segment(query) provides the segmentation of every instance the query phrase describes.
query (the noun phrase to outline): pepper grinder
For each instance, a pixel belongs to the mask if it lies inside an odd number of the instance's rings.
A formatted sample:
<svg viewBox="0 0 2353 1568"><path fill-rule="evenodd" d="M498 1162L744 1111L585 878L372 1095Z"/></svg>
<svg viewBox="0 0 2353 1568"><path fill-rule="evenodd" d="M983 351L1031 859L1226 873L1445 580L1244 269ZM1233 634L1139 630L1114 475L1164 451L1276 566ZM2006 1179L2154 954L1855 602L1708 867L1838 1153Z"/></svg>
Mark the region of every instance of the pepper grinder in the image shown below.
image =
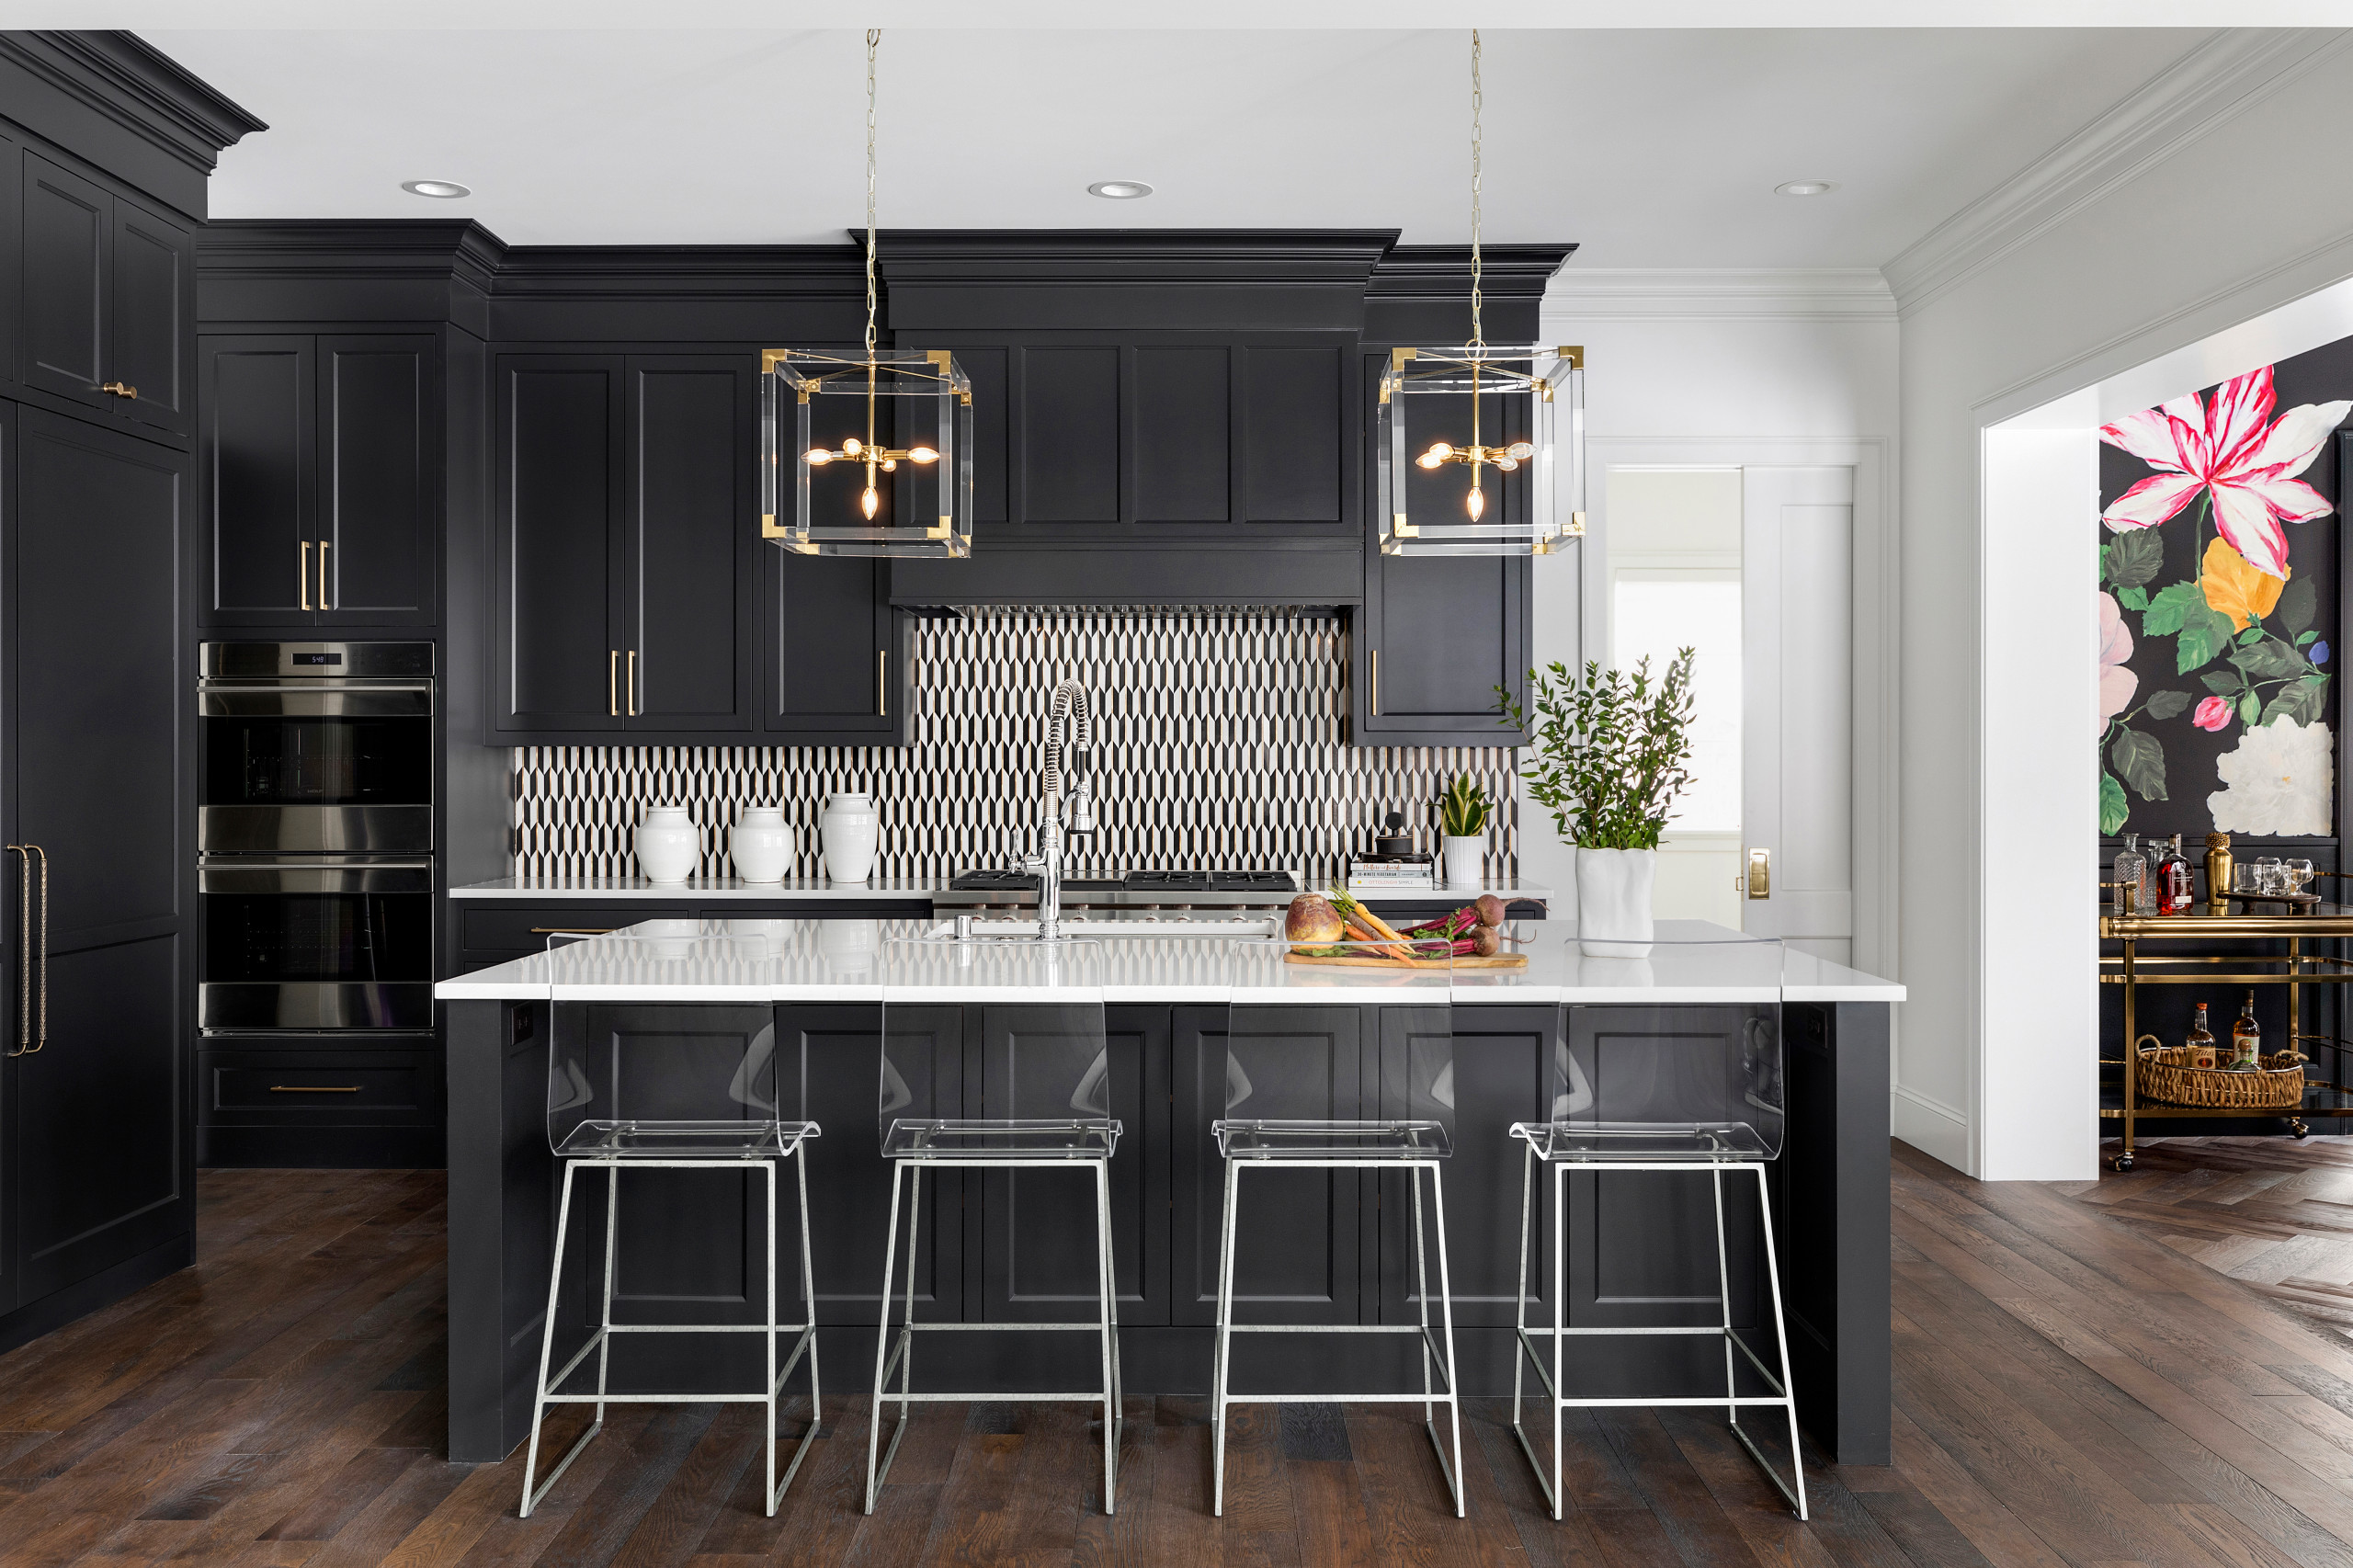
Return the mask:
<svg viewBox="0 0 2353 1568"><path fill-rule="evenodd" d="M2234 871L2234 859L2229 834L2215 831L2206 835L2205 869L2210 913L2217 915L2227 915Z"/></svg>

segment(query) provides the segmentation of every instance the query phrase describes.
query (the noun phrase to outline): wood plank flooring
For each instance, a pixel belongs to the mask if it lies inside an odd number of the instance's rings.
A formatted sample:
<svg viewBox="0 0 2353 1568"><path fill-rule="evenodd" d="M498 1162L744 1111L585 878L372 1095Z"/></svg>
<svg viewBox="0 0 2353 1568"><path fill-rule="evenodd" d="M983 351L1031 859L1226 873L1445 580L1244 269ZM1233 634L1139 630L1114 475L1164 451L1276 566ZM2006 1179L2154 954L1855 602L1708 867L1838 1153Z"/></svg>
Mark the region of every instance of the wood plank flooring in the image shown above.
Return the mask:
<svg viewBox="0 0 2353 1568"><path fill-rule="evenodd" d="M756 1417L742 1410L626 1406L529 1521L515 1517L520 1462L463 1467L443 1461L442 1180L438 1173L208 1172L201 1180L200 1265L0 1359L0 1563L342 1565L747 1568L756 1564L1488 1564L1591 1568L2353 1568L2353 1344L2276 1292L2316 1267L2304 1253L2243 1281L2198 1259L2243 1259L2219 1227L2256 1224L2249 1203L2329 1205L2353 1153L2263 1147L2149 1153L2138 1173L2083 1187L1975 1184L1900 1145L1894 1175L1896 1452L1885 1468L1807 1466L1813 1520L1792 1519L1716 1419L1704 1413L1611 1412L1570 1422L1568 1518L1543 1516L1499 1401L1466 1408L1468 1519L1456 1520L1412 1407L1242 1406L1233 1418L1225 1517L1209 1517L1206 1411L1200 1400L1136 1399L1129 1407L1118 1516L1099 1512L1099 1433L1076 1406L931 1406L916 1418L876 1516L859 1515L866 1417L842 1401L777 1520L760 1517Z"/></svg>

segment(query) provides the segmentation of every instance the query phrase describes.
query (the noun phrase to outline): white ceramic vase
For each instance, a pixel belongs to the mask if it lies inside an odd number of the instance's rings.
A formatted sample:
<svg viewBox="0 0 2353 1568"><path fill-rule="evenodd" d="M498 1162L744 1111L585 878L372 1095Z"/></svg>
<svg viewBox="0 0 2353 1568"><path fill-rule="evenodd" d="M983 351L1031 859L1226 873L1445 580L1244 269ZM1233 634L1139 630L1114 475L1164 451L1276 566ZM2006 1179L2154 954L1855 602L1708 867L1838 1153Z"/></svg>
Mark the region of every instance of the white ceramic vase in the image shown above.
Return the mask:
<svg viewBox="0 0 2353 1568"><path fill-rule="evenodd" d="M1486 846L1485 835L1449 835L1442 839L1443 886L1450 890L1477 890L1483 881L1483 860Z"/></svg>
<svg viewBox="0 0 2353 1568"><path fill-rule="evenodd" d="M780 808L748 807L744 810L730 835L730 856L737 877L745 882L761 884L779 883L790 866L793 856L794 835L783 820Z"/></svg>
<svg viewBox="0 0 2353 1568"><path fill-rule="evenodd" d="M642 873L651 881L663 884L682 883L694 872L700 856L699 835L684 805L654 805L646 808L645 815L635 834L635 848Z"/></svg>
<svg viewBox="0 0 2353 1568"><path fill-rule="evenodd" d="M878 846L879 818L870 797L863 793L836 793L831 797L821 816L821 838L828 880L835 883L863 883L871 877Z"/></svg>
<svg viewBox="0 0 2353 1568"><path fill-rule="evenodd" d="M1650 955L1654 933L1653 912L1656 851L1577 848L1575 853L1578 941L1583 955L1595 958L1642 959Z"/></svg>

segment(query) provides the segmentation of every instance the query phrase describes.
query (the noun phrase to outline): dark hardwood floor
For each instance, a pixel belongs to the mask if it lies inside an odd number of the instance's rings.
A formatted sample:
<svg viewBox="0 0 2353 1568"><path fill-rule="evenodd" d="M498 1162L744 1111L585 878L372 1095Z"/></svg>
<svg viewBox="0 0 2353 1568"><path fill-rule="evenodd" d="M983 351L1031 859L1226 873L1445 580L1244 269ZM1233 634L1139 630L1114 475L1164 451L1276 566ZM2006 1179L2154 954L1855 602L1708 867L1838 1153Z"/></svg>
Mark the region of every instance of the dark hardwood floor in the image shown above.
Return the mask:
<svg viewBox="0 0 2353 1568"><path fill-rule="evenodd" d="M1094 1428L1076 1406L937 1406L919 1415L875 1517L857 1514L866 1419L853 1401L827 1402L828 1430L775 1521L759 1516L754 1415L708 1407L627 1407L528 1522L515 1517L520 1462L460 1467L443 1461L442 1182L438 1173L206 1173L200 1266L0 1359L0 1563L498 1564L583 1568L602 1564L1198 1564L1483 1563L1565 1568L2343 1568L2353 1555L2353 1346L2095 1200L2102 1188L1975 1184L1899 1145L1895 1175L1895 1456L1889 1468L1824 1468L1809 1455L1813 1522L1791 1519L1712 1415L1616 1412L1573 1423L1569 1519L1544 1517L1497 1403L1468 1410L1470 1518L1455 1520L1410 1407L1245 1407L1236 1415L1225 1518L1206 1514L1208 1437L1201 1401L1132 1401L1117 1517L1100 1515Z"/></svg>

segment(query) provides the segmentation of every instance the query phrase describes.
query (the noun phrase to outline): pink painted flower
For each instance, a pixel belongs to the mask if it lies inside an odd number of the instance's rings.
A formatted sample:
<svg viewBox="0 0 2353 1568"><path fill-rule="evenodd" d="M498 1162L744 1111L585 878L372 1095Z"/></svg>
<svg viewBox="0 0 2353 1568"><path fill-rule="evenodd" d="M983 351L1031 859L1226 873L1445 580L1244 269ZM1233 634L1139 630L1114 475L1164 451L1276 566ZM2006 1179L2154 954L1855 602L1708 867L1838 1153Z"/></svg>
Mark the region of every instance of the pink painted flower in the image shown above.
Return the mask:
<svg viewBox="0 0 2353 1568"><path fill-rule="evenodd" d="M2129 707L2137 689L2137 676L2124 665L2133 653L2133 641L2115 597L2104 590L2097 594L2100 633L2099 673L2098 677L2100 707L2097 732L2104 734L2110 720Z"/></svg>
<svg viewBox="0 0 2353 1568"><path fill-rule="evenodd" d="M2267 575L2285 579L2287 545L2280 523L2312 521L2334 509L2317 491L2295 478L2312 463L2331 433L2353 408L2353 401L2302 405L2269 422L2274 402L2272 369L2268 366L2222 384L2207 405L2194 392L2102 426L2100 439L2142 459L2160 471L2136 484L2105 511L2101 519L2113 531L2160 525L2182 512L2202 490L2211 491L2213 516L2222 535L2247 562Z"/></svg>
<svg viewBox="0 0 2353 1568"><path fill-rule="evenodd" d="M2234 706L2227 699L2220 696L2210 696L2198 704L2193 716L2193 723L2199 728L2211 732L2220 732L2229 723Z"/></svg>

